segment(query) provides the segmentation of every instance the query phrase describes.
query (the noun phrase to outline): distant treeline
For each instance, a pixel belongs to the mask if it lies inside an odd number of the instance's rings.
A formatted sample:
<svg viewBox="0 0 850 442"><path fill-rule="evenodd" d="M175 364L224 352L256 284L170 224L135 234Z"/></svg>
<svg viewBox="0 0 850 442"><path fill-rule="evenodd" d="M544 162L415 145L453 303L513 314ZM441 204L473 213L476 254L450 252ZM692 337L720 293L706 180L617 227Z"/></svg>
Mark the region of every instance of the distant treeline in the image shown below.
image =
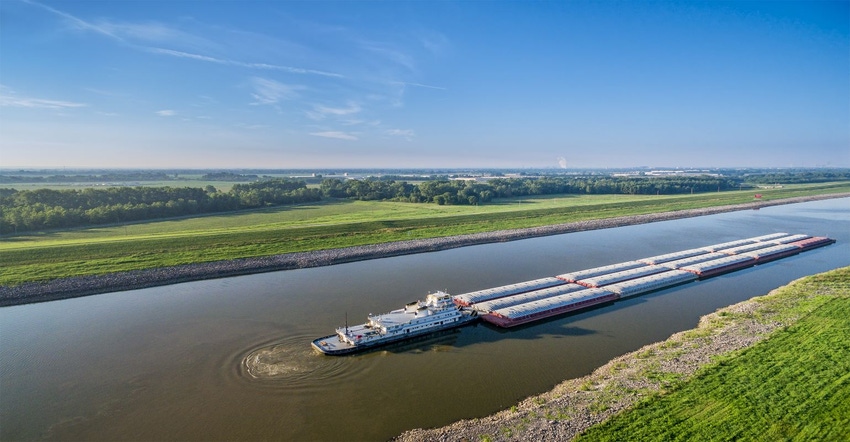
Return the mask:
<svg viewBox="0 0 850 442"><path fill-rule="evenodd" d="M792 184L815 183L850 180L850 171L844 170L840 170L828 171L809 171L773 173L767 173L756 175L749 175L745 177L745 181L756 184Z"/></svg>
<svg viewBox="0 0 850 442"><path fill-rule="evenodd" d="M492 178L487 181L438 179L413 184L392 179L358 179L312 178L312 182L320 180L319 188L308 188L305 180L283 179L262 179L255 182L235 185L225 193L210 185L204 188L178 187L116 187L58 190L43 189L33 190L0 189L0 233L8 233L118 223L239 210L319 201L323 198L396 201L448 205L474 205L500 198L564 194L621 194L664 195L723 191L740 189L743 181L741 177L731 178L705 175L662 177L616 177L594 175L590 176L554 176L511 178ZM786 176L782 174L747 176L745 181L755 183L775 183L837 181L850 179L850 172L804 172Z"/></svg>
<svg viewBox="0 0 850 442"><path fill-rule="evenodd" d="M319 189L309 189L303 181L278 179L260 182L234 185L229 192L219 192L211 185L203 189L186 187L124 187L94 188L78 190L22 190L0 189L0 233L8 233L115 223L231 211L269 206L313 202L322 199Z"/></svg>
<svg viewBox="0 0 850 442"><path fill-rule="evenodd" d="M354 180L324 179L321 184L322 194L327 197L366 200L383 200L460 205L484 203L498 198L561 194L679 194L738 189L739 183L734 180L709 176L657 178L603 177L556 177L533 178L497 178L481 182L469 180L437 180L421 182L417 185L391 180Z"/></svg>
<svg viewBox="0 0 850 442"><path fill-rule="evenodd" d="M246 181L255 181L259 179L259 176L254 174L240 174L229 172L223 171L225 172L215 172L209 173L202 175L201 180L206 181L229 181L233 182Z"/></svg>
<svg viewBox="0 0 850 442"><path fill-rule="evenodd" d="M135 172L121 171L112 173L96 174L64 175L65 174L53 175L0 175L0 183L6 183L10 184L21 183L96 183L137 181L141 182L146 181L165 181L174 179L174 177L163 172L157 172L153 171L149 172L143 171Z"/></svg>

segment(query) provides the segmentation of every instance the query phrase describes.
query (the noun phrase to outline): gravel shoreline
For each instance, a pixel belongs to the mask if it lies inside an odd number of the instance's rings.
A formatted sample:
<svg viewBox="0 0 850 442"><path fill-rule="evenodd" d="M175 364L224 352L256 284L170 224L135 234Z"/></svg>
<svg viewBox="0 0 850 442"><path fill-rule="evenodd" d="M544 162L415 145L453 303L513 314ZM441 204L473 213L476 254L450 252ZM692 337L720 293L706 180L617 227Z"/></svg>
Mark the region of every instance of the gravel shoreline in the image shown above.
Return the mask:
<svg viewBox="0 0 850 442"><path fill-rule="evenodd" d="M701 368L715 361L718 356L728 355L753 346L797 321L803 314L788 314L794 305L802 306L815 296L848 296L847 286L821 287L817 290L802 294L795 292L790 296L785 295L786 288L792 290L796 284L806 284L807 276L769 293L719 310L701 317L697 328L677 333L664 341L651 344L614 359L587 376L565 381L546 393L528 398L511 408L480 419L462 420L441 428L410 430L393 439L398 442L451 441L567 441L573 439L592 426L598 424L648 398L667 391L688 380Z"/></svg>
<svg viewBox="0 0 850 442"><path fill-rule="evenodd" d="M262 257L193 264L99 275L66 278L43 282L27 283L15 286L0 286L0 307L70 298L119 291L131 290L193 281L284 270L324 266L364 260L443 250L466 246L509 241L574 232L625 226L744 210L750 210L764 207L836 198L850 197L850 193L812 196L696 209L577 222L530 228L471 234L448 237L405 241L318 251L293 253Z"/></svg>

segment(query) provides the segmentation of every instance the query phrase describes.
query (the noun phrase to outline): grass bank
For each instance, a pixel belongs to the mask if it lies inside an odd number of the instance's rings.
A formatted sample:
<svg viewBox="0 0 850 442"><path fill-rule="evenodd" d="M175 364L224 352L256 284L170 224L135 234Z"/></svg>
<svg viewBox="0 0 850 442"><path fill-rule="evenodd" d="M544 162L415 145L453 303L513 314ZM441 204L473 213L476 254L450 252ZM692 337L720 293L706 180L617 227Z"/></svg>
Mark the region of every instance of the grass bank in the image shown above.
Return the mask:
<svg viewBox="0 0 850 442"><path fill-rule="evenodd" d="M696 329L675 334L667 340L647 346L611 361L588 376L563 382L548 393L526 399L510 409L485 418L461 421L444 428L408 431L397 439L402 441L471 440L502 441L514 440L565 441L578 437L579 441L636 440L850 440L850 301L850 266L798 280L777 290L704 316Z"/></svg>
<svg viewBox="0 0 850 442"><path fill-rule="evenodd" d="M761 301L760 309L750 313L721 311L718 322L740 316L784 322L796 317L801 319L754 347L717 357L713 363L698 372L693 379L680 385L672 384L670 394L660 394L590 430L577 440L585 441L658 440L850 440L850 311L850 268L799 281L771 298Z"/></svg>
<svg viewBox="0 0 850 442"><path fill-rule="evenodd" d="M375 244L415 239L436 238L474 233L534 227L582 221L748 203L753 201L753 191L735 191L718 193L670 196L620 195L581 196L569 195L516 199L480 206L445 206L392 202L363 202L343 201L195 218L7 237L0 241L0 286L13 286L29 282L201 263ZM762 201L769 202L786 198L850 192L850 183L813 184L761 190Z"/></svg>

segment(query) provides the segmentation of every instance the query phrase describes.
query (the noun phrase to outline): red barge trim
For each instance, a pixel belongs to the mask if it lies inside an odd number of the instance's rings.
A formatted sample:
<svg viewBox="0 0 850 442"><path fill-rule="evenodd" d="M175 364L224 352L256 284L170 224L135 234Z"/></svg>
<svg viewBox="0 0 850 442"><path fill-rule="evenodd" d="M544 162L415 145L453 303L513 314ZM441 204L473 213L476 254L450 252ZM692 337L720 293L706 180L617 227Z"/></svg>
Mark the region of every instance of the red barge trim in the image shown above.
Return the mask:
<svg viewBox="0 0 850 442"><path fill-rule="evenodd" d="M700 279L703 279L729 272L749 267L755 265L756 261L753 257L741 255L732 255L732 256L689 266L681 267L680 270L689 271L697 274Z"/></svg>
<svg viewBox="0 0 850 442"><path fill-rule="evenodd" d="M800 247L801 251L805 251L824 246L832 244L836 242L836 240L831 238L825 237L812 237L802 240L796 241L789 244L794 245Z"/></svg>
<svg viewBox="0 0 850 442"><path fill-rule="evenodd" d="M614 301L618 299L618 295L607 291L600 296L572 304L566 305L552 309L538 312L525 316L513 318L507 317L495 312L493 312L480 316L484 320L499 327L508 328L513 327L539 320L566 313L591 307L596 305Z"/></svg>
<svg viewBox="0 0 850 442"><path fill-rule="evenodd" d="M755 259L758 264L764 263L789 256L797 254L801 252L801 248L792 244L782 244L742 254L742 255L749 256Z"/></svg>

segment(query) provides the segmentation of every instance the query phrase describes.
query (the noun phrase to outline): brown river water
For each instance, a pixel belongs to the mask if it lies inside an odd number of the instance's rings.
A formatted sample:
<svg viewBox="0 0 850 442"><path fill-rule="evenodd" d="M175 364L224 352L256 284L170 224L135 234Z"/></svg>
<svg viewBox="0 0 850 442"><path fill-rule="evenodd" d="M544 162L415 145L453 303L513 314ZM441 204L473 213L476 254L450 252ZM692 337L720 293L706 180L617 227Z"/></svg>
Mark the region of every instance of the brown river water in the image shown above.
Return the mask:
<svg viewBox="0 0 850 442"><path fill-rule="evenodd" d="M462 418L480 417L508 407L527 396L546 391L564 379L585 375L612 358L696 325L700 315L769 291L802 276L850 265L850 199L838 199L487 245L339 265L196 282L28 305L0 308L0 440L385 440L411 428L440 426ZM838 239L836 244L744 270L507 331L479 323L409 344L349 357L327 357L313 352L310 340L329 334L346 320L362 323L368 313L383 313L439 289L455 294L774 232L804 233Z"/></svg>

